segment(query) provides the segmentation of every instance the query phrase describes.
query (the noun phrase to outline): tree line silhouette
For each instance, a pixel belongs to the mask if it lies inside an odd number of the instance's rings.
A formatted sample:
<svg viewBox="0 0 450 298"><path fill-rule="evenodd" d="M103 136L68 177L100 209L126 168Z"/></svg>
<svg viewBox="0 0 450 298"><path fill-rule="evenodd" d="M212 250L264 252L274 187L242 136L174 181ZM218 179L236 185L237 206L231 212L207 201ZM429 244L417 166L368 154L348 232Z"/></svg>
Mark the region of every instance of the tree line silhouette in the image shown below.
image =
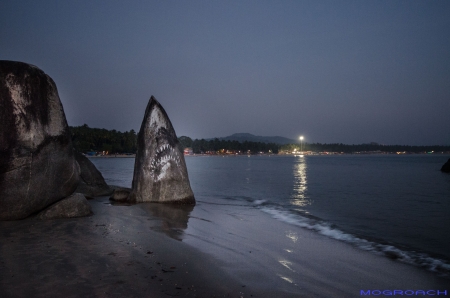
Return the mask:
<svg viewBox="0 0 450 298"><path fill-rule="evenodd" d="M311 143L303 143L302 147L298 144L279 145L274 143L252 142L246 141L242 142L226 140L221 140L217 138L207 140L203 139L192 139L186 136L182 136L178 138L182 149L190 147L195 154L206 153L229 153L231 152L245 154L269 153L277 154L281 151L291 152L295 150L300 151L349 153L368 152L403 152L414 153L437 152L450 152L450 146L419 146L397 145L383 145L375 143L354 145L348 145L340 143L331 144ZM133 130L122 132L114 130L91 128L86 124L81 126L69 127L71 134L74 147L77 151L85 153L91 151L99 152L106 151L110 153L136 153L137 147L137 133Z"/></svg>
<svg viewBox="0 0 450 298"><path fill-rule="evenodd" d="M124 132L95 128L91 128L86 124L81 126L69 127L71 134L73 145L76 150L84 153L92 151L99 152L103 151L113 153L136 153L137 147L137 136L134 130Z"/></svg>

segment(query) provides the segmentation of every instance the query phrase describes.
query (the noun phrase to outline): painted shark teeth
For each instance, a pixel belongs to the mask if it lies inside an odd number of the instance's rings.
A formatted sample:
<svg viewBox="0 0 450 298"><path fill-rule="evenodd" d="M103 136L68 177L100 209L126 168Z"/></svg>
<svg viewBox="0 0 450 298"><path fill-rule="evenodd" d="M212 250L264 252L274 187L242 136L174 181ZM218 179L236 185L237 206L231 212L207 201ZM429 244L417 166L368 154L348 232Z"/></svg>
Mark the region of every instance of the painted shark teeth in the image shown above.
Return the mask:
<svg viewBox="0 0 450 298"><path fill-rule="evenodd" d="M159 154L165 151L171 149L169 150L173 150L173 148L168 144L160 146L157 150L156 153Z"/></svg>
<svg viewBox="0 0 450 298"><path fill-rule="evenodd" d="M180 157L174 149L170 145L166 144L161 146L156 150L156 154L154 159L152 160L151 164L151 168L153 172L154 172L163 165L167 164L167 162L171 161L175 162L178 167L181 164Z"/></svg>

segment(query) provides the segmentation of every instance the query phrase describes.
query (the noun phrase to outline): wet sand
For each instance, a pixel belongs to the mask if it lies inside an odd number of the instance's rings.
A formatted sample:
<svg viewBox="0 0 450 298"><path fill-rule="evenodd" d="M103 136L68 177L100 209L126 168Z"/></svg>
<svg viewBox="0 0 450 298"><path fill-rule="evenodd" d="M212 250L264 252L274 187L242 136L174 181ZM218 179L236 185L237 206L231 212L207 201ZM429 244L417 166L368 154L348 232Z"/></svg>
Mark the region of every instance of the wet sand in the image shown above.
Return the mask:
<svg viewBox="0 0 450 298"><path fill-rule="evenodd" d="M52 220L44 221L32 218L20 221L0 222L0 297L168 297L172 296L191 297L238 297L241 286L221 271L218 261L181 242L151 230L156 226L161 226L161 222L153 217L138 205L132 206L112 206L106 197L90 200L94 212L93 216L84 218Z"/></svg>
<svg viewBox="0 0 450 298"><path fill-rule="evenodd" d="M376 289L381 290L412 290L449 289L450 281L420 269L371 254L303 229L295 229L284 223L275 221L261 211L247 207L216 205L199 201L195 207L176 207L158 204L141 204L130 206L112 206L105 196L90 201L94 216L83 218L42 221L32 218L20 221L0 222L0 287L1 297L241 297L360 297L360 290Z"/></svg>
<svg viewBox="0 0 450 298"><path fill-rule="evenodd" d="M222 261L227 272L251 288L264 291L275 290L279 293L290 293L292 297L361 297L360 290L429 290L433 289L446 290L450 296L450 279L442 277L436 273L362 250L349 244L329 238L312 231L274 219L268 214L253 206L241 203L222 204L223 200L210 199L206 201L198 201L197 205L191 213L188 227L184 232L183 241Z"/></svg>

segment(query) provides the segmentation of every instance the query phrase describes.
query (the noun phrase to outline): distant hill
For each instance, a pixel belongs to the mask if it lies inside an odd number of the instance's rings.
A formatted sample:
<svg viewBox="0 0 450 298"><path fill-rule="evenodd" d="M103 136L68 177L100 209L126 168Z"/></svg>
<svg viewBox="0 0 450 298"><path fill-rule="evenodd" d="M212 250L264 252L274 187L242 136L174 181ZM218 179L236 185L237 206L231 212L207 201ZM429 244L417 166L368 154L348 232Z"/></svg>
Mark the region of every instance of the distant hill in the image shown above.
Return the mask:
<svg viewBox="0 0 450 298"><path fill-rule="evenodd" d="M226 137L218 138L220 140L226 140L242 142L247 141L252 142L273 143L282 145L287 144L293 144L298 142L295 140L283 137L277 136L256 136L252 134L248 133L236 133Z"/></svg>

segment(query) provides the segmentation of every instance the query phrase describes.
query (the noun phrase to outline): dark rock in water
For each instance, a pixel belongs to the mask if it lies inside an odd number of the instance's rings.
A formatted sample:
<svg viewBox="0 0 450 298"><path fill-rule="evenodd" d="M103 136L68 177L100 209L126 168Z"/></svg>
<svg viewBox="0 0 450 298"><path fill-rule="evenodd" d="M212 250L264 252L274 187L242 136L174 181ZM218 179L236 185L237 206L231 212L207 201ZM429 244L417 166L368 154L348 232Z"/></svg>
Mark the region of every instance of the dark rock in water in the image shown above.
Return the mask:
<svg viewBox="0 0 450 298"><path fill-rule="evenodd" d="M441 171L446 173L450 173L450 159L442 166Z"/></svg>
<svg viewBox="0 0 450 298"><path fill-rule="evenodd" d="M129 197L129 201L134 202L155 202L166 203L195 204L194 194L191 189L190 185L183 152L179 145L178 139L171 123L165 111L156 99L152 96L148 103L140 130L138 134L138 147L135 162L134 173L132 185L132 192Z"/></svg>
<svg viewBox="0 0 450 298"><path fill-rule="evenodd" d="M116 188L109 199L112 201L121 202L128 202L128 198L132 190L129 188Z"/></svg>
<svg viewBox="0 0 450 298"><path fill-rule="evenodd" d="M81 193L88 197L102 196L111 195L115 189L107 185L102 175L91 161L85 156L79 152L75 152L75 157L80 167L80 182L75 192Z"/></svg>
<svg viewBox="0 0 450 298"><path fill-rule="evenodd" d="M64 199L57 202L38 214L38 219L51 219L64 218L83 217L92 214L91 207L84 195L79 193L74 193L74 194Z"/></svg>
<svg viewBox="0 0 450 298"><path fill-rule="evenodd" d="M79 167L74 157L73 148L67 123L54 81L39 68L22 62L0 61L0 220L8 220L21 219L39 211L73 193L79 183Z"/></svg>

